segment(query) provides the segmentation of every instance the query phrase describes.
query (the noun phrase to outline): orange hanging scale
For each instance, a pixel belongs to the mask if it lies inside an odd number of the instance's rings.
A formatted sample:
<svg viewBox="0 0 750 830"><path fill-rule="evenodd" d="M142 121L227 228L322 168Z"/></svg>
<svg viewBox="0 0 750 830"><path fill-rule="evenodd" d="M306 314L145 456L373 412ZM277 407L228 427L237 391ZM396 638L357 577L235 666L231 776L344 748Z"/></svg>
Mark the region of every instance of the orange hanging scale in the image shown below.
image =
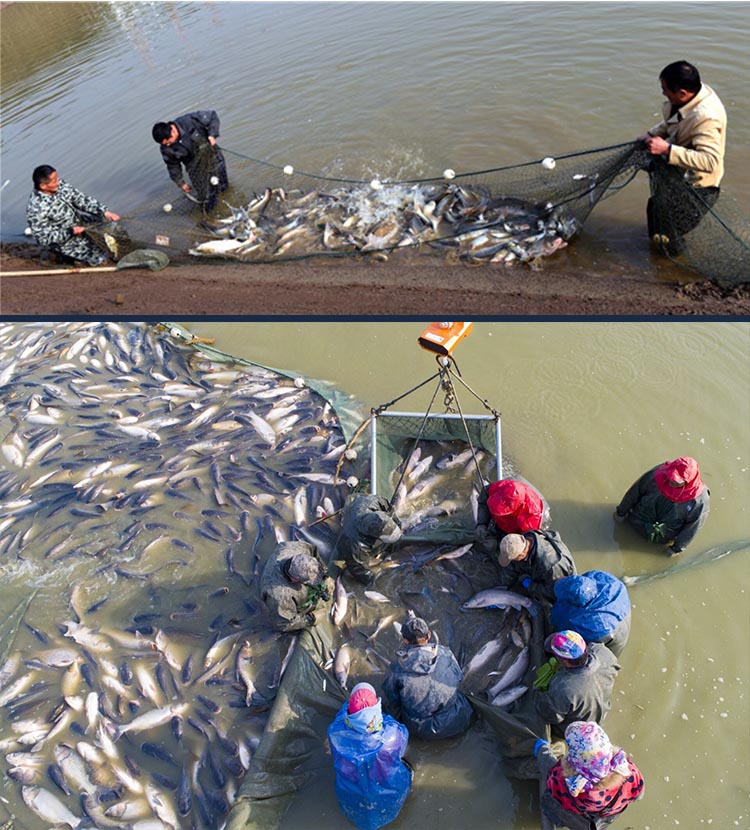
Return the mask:
<svg viewBox="0 0 750 830"><path fill-rule="evenodd" d="M472 322L432 322L418 338L418 344L424 349L444 356L451 355L456 346L472 331Z"/></svg>

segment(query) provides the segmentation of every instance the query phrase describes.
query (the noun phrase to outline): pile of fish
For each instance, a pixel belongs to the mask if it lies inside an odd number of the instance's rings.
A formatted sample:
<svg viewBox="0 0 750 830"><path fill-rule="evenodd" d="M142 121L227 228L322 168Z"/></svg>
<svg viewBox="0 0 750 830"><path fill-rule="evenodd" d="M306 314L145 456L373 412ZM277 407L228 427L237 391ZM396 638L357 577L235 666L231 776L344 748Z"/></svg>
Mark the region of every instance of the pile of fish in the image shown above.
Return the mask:
<svg viewBox="0 0 750 830"><path fill-rule="evenodd" d="M493 460L489 454L480 448L467 447L465 442L443 440L420 442L392 475L393 498L392 503L405 534L411 535L435 529L449 519L465 519L467 527L471 529L476 525L478 501L482 481L487 481L492 472L490 468Z"/></svg>
<svg viewBox="0 0 750 830"><path fill-rule="evenodd" d="M328 557L337 533L335 520L312 525L320 515L334 514L355 482L337 412L301 378L288 378L259 367L216 361L167 327L125 323L0 325L0 413L5 427L0 444L0 560L4 601L36 591L5 653L0 655L0 747L10 778L18 783L18 803L11 805L23 827L220 828L256 747L295 640L266 632L256 588L262 565L279 540L309 539ZM45 824L35 825L22 802Z"/></svg>
<svg viewBox="0 0 750 830"><path fill-rule="evenodd" d="M9 779L4 800L23 827L118 828L122 830L217 830L223 826L252 760L287 667L295 659L297 637L268 632L257 590L263 566L279 540L301 539L313 542L326 560L332 557L343 500L364 474L356 452L346 444L341 423L359 424L362 411L342 394L334 406L305 380L223 358L171 325L96 323L0 324L0 414L5 427L0 442L0 567L3 604L21 602L20 622L0 625L0 747ZM529 609L517 595L481 595L494 584L495 566L467 545L409 541L409 534L429 534L438 522L458 518L471 524L476 503L474 460L457 440L423 443L406 458L396 503L407 532L405 544L381 564L374 584L365 588L339 576L331 614L334 627L331 675L346 689L350 672L378 682L400 644L400 625L410 612L426 618L441 642L451 646L466 672L467 689L486 694L493 704L504 708L514 700L528 667ZM489 475L490 456L477 450L482 475Z"/></svg>
<svg viewBox="0 0 750 830"><path fill-rule="evenodd" d="M550 204L536 205L503 196L493 196L486 187L448 182L433 184L381 184L305 192L298 190L268 189L241 208L227 205L231 214L212 223L204 222L201 228L213 237L190 248L191 255L257 261L308 256L321 253L366 254L385 260L388 252L425 245L449 251L449 260L475 264L500 263L509 266L519 261L536 267L539 260L563 248L581 227L575 217Z"/></svg>
<svg viewBox="0 0 750 830"><path fill-rule="evenodd" d="M529 670L535 668L531 660L532 620L539 610L527 597L499 587L490 587L495 577L494 567L473 551L471 543L457 547L407 544L378 568L375 584L367 589L354 583L348 592L341 579L337 579L335 600L331 615L334 624L341 627L334 636L330 659L326 665L342 688L349 689L349 675L368 680L378 686L397 649L401 648L401 625L409 615L418 615L428 622L435 638L453 650L464 672L462 691L486 698L490 705L506 711L529 690ZM378 621L372 625L373 610Z"/></svg>

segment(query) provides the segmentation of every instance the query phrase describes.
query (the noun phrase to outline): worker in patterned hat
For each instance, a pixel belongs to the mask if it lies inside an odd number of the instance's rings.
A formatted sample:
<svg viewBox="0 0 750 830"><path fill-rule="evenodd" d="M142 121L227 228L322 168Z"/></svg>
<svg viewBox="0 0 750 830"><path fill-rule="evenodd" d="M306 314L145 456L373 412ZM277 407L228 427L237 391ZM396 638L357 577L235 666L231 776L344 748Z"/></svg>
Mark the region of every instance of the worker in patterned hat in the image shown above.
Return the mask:
<svg viewBox="0 0 750 830"><path fill-rule="evenodd" d="M381 711L381 702L372 686L366 682L354 686L349 700L345 702L328 728L328 736L335 772L335 790L340 807L346 818L362 830L376 830L394 821L409 794L412 780L412 770L403 757L408 743L408 731L405 726Z"/></svg>
<svg viewBox="0 0 750 830"><path fill-rule="evenodd" d="M272 627L281 632L295 631L313 626L323 618L329 610L333 593L333 580L327 574L327 569L314 546L306 542L296 541L280 543L264 567L261 579L261 597L266 607Z"/></svg>
<svg viewBox="0 0 750 830"><path fill-rule="evenodd" d="M557 759L548 741L541 739L535 743L534 754L545 785L541 801L542 813L557 827L564 827L570 830L605 830L632 802L641 799L644 791L643 777L637 766L622 748L612 745L606 734L597 723L576 721L565 729L565 756Z"/></svg>
<svg viewBox="0 0 750 830"><path fill-rule="evenodd" d="M587 644L581 635L571 629L550 634L545 643L545 649L555 657L559 668L552 677L546 690L535 689L533 693L534 704L538 713L552 728L553 733L561 736L567 725L578 720L601 722L610 709L615 677L620 667L614 654L603 644L594 642Z"/></svg>
<svg viewBox="0 0 750 830"><path fill-rule="evenodd" d="M615 511L614 518L616 522L626 522L650 542L664 545L666 554L672 556L681 553L694 538L708 517L710 505L710 492L702 480L697 461L690 457L681 457L671 461L666 461L643 474L626 492Z"/></svg>

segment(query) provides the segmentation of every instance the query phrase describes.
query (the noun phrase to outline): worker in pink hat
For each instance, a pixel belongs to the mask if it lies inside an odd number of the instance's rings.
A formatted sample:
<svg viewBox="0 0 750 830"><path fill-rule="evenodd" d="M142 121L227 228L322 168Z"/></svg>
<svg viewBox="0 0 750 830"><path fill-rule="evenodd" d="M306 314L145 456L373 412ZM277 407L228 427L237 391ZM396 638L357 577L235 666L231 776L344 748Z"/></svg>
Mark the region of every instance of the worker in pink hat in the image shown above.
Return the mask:
<svg viewBox="0 0 750 830"><path fill-rule="evenodd" d="M669 557L681 553L694 538L709 514L710 492L702 480L697 461L690 457L680 457L672 461L666 461L643 474L628 490L615 510L614 519L618 522L627 521L636 531L650 542L665 545L665 551Z"/></svg>
<svg viewBox="0 0 750 830"><path fill-rule="evenodd" d="M375 830L391 823L398 815L411 789L412 770L403 757L408 741L408 731L405 726L381 711L381 701L372 685L365 683L355 685L348 701L344 703L328 729L328 738L335 770L335 790L340 807L345 816L361 830Z"/></svg>

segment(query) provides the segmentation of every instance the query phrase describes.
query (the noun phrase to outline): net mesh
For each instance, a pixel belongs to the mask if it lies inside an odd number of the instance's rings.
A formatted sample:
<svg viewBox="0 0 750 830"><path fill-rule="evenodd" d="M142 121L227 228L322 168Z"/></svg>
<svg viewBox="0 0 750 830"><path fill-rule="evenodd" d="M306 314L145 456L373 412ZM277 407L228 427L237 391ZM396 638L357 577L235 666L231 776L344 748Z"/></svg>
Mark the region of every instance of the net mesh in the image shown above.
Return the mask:
<svg viewBox="0 0 750 830"><path fill-rule="evenodd" d="M455 263L540 266L541 261L567 245L579 232L596 204L628 184L640 169L649 169L652 191L651 219L670 242L680 229L690 228L675 245L661 246L661 252L706 277L730 284L749 280L750 224L732 199L725 194L710 204L686 183L677 169L655 164L641 143L629 143L511 166L458 174L450 170L437 177L398 181L333 178L275 165L223 148L230 161L231 183L225 191L214 151L207 152L191 167L192 195L177 191L171 202L126 220L134 248L163 248L173 262L194 261L199 257L256 263L320 257L360 257L384 259L409 248L437 255Z"/></svg>

